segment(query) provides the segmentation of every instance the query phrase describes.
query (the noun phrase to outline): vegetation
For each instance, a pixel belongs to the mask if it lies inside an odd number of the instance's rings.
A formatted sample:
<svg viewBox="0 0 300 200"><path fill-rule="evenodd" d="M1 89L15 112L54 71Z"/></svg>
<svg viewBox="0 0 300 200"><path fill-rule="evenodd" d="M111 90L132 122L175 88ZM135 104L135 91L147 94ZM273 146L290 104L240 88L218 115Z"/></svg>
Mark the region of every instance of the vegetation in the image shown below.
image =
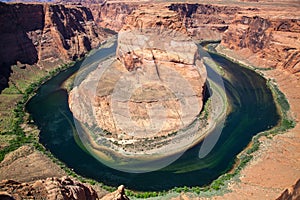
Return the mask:
<svg viewBox="0 0 300 200"><path fill-rule="evenodd" d="M14 89L9 89L5 91L6 95L9 92L17 92L21 94L21 98L16 104L13 110L13 114L12 121L9 128L5 131L1 131L0 136L15 136L10 139L5 147L0 149L0 161L2 161L6 154L17 149L25 144L33 144L39 151L45 151L41 144L38 143L38 139L31 133L25 133L24 129L21 126L25 124L26 113L25 110L25 105L30 98L34 95L39 86L49 79L57 74L61 71L66 69L74 64L72 63L62 65L55 69L49 72L49 74L28 85L24 91L18 89L14 83L11 87Z"/></svg>
<svg viewBox="0 0 300 200"><path fill-rule="evenodd" d="M27 102L35 93L38 87L46 81L57 74L61 71L69 67L71 65L63 65L58 68L51 71L45 76L30 84L28 87L20 89L14 84L2 93L5 94L16 94L21 96L13 111L13 117L10 124L10 129L0 133L0 136L10 138L8 144L4 146L4 148L0 149L0 161L2 161L7 153L15 150L25 144L31 144L38 150L44 153L63 169L65 170L67 174L76 178L82 182L90 183L91 185L100 184L102 188L108 191L113 191L117 188L101 184L94 180L85 178L76 174L73 170L69 168L63 163L57 159L40 144L37 138L34 134L25 132L22 126L26 121L26 114L24 108ZM290 118L288 112L290 108L287 100L284 95L270 79L267 82L273 93L282 117L279 126L276 127L269 131L264 132L258 135L253 138L251 146L239 155L237 161L237 165L232 171L221 176L217 179L213 181L210 185L202 187L189 187L185 186L181 187L176 187L169 191L153 192L137 192L129 190L125 191L127 196L139 198L149 198L162 196L171 193L191 192L198 195L206 192L224 190L227 184L233 177L237 177L240 172L253 157L253 153L259 149L260 142L259 141L259 137L272 135L281 133L295 126L295 122ZM207 120L209 104L205 104L203 118Z"/></svg>
<svg viewBox="0 0 300 200"><path fill-rule="evenodd" d="M295 122L289 115L289 111L290 107L288 102L285 96L271 80L267 80L267 86L271 89L279 111L281 115L281 119L279 125L268 131L260 133L253 138L250 147L245 150L238 156L237 163L233 170L228 173L222 175L217 179L212 182L209 186L198 188L200 187L193 187L189 188L185 187L175 187L172 191L177 193L186 192L192 192L198 194L205 192L215 190L213 191L225 190L228 181L229 181L234 177L238 177L240 172L253 157L253 153L258 150L260 145L259 138L262 136L268 136L276 134L282 133L290 129L295 127ZM269 68L265 69L262 69L254 67L247 66L238 62L239 65L256 71L259 70L270 70ZM237 63L237 61L220 54L215 51L208 51L211 53L216 54L232 61L233 62ZM261 75L263 74L259 73Z"/></svg>
<svg viewBox="0 0 300 200"><path fill-rule="evenodd" d="M266 133L263 134L266 135L271 134L273 135L284 132L290 129L295 127L296 123L291 117L289 114L290 106L285 96L278 88L275 83L272 82L272 80L268 80L267 83L268 87L272 90L273 95L276 100L277 106L281 116L280 125L271 130Z"/></svg>

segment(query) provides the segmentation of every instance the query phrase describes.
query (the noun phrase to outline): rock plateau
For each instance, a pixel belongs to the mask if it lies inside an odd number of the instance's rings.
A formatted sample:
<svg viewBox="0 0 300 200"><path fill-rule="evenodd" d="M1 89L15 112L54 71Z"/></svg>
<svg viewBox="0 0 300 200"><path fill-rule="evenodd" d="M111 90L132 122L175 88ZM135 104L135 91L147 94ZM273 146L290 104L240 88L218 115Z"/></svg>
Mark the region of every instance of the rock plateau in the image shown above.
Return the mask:
<svg viewBox="0 0 300 200"><path fill-rule="evenodd" d="M140 149L151 154L155 154L155 149L167 145L162 143L155 145L158 138L167 137L188 126L195 121L203 106L206 78L206 71L199 57L198 48L194 41L188 36L187 31L178 14L167 7L151 6L141 6L126 18L126 22L118 36L117 59L99 76L100 70L107 66L101 66L85 79L80 86L73 89L69 97L69 105L74 115L79 121L92 127L96 126L109 133L106 137L112 143L121 145L126 152L128 148L123 142L127 140L127 146L134 146L134 152ZM154 142L145 145L145 139ZM177 146L177 150L183 149ZM98 84L93 86L94 82Z"/></svg>

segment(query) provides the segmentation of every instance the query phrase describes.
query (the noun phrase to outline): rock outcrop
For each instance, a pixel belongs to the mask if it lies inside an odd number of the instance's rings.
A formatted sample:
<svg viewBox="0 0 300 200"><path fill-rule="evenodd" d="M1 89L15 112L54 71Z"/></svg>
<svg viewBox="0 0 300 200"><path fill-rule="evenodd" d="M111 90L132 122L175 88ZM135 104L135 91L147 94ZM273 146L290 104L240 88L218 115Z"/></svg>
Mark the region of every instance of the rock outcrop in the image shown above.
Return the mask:
<svg viewBox="0 0 300 200"><path fill-rule="evenodd" d="M285 190L276 200L296 200L300 199L300 178L296 183L296 184L292 186L292 187Z"/></svg>
<svg viewBox="0 0 300 200"><path fill-rule="evenodd" d="M8 4L0 3L0 73L0 91L7 85L11 70L11 65L17 65L24 70L28 66L34 66L45 70L63 63L71 61L82 56L93 48L97 47L104 39L105 33L102 29L96 26L94 22L93 16L90 10L84 7L79 7L48 4Z"/></svg>
<svg viewBox="0 0 300 200"><path fill-rule="evenodd" d="M37 199L60 200L64 200L62 199L71 200L95 200L99 198L96 192L92 187L79 182L72 179L68 177L63 177L61 178L48 178L44 180L40 180L33 182L25 183L21 183L11 180L3 180L0 184L0 191L3 191L1 195L6 198L15 200L24 199Z"/></svg>
<svg viewBox="0 0 300 200"><path fill-rule="evenodd" d="M103 192L96 191L92 186L88 184L84 184L69 177L65 176L60 178L53 177L39 180L31 182L19 182L12 180L2 180L0 183L0 200L10 200L33 199L61 200L130 200L125 194L125 189L123 185L119 186L117 190L111 193Z"/></svg>
<svg viewBox="0 0 300 200"><path fill-rule="evenodd" d="M221 40L223 34L227 29L233 20L235 16L238 11L242 10L242 8L231 6L206 5L206 4L172 4L168 6L170 10L176 11L185 25L189 34L194 38L198 40Z"/></svg>
<svg viewBox="0 0 300 200"><path fill-rule="evenodd" d="M222 35L234 18L238 11L243 10L242 8L231 6L206 5L204 4L189 4L185 3L173 4L160 4L156 5L148 4L140 4L127 2L125 3L120 2L118 3L110 3L108 1L105 3L89 3L83 2L82 4L90 8L97 24L97 25L119 32L125 23L126 17L136 10L151 10L155 12L148 20L156 21L155 17L155 13L159 15L158 11L167 7L169 10L175 12L170 12L171 15L167 16L170 22L173 17L179 18L182 23L186 28L189 34L194 38L198 40L221 40ZM151 6L156 8L159 10L151 9Z"/></svg>
<svg viewBox="0 0 300 200"><path fill-rule="evenodd" d="M130 3L111 3L95 4L91 4L89 3L85 5L92 11L94 18L95 22L98 26L112 30L117 32L122 28L125 23L125 20L128 15L132 13L132 11L136 9L138 6L138 4Z"/></svg>
<svg viewBox="0 0 300 200"><path fill-rule="evenodd" d="M126 18L126 22L118 36L117 59L108 67L103 65L89 75L80 85L72 90L69 97L69 105L74 116L81 122L91 127L100 127L104 132L95 132L91 138L96 138L95 146L104 144L112 145L111 150L121 148L120 152L128 151L128 154L139 154L154 155L159 151L164 152L159 148L166 148L171 141L163 141L171 135L183 139L183 132L177 132L186 128L195 121L203 107L203 103L206 79L206 71L199 57L197 45L188 35L185 27L177 13L168 9L168 7L151 5L152 6L141 6ZM167 154L173 151L179 151L191 141L188 139L175 148L175 144ZM197 132L191 130L190 136L185 138L193 139Z"/></svg>
<svg viewBox="0 0 300 200"><path fill-rule="evenodd" d="M223 36L221 46L228 48L237 53L241 59L245 59L255 66L267 68L277 68L294 73L299 74L300 70L300 35L299 37L300 29L300 20L296 18L290 18L286 19L270 17L252 16L238 15L237 17Z"/></svg>
<svg viewBox="0 0 300 200"><path fill-rule="evenodd" d="M122 185L118 187L118 189L114 192L108 194L101 198L101 200L129 200L129 199L125 194L124 186Z"/></svg>

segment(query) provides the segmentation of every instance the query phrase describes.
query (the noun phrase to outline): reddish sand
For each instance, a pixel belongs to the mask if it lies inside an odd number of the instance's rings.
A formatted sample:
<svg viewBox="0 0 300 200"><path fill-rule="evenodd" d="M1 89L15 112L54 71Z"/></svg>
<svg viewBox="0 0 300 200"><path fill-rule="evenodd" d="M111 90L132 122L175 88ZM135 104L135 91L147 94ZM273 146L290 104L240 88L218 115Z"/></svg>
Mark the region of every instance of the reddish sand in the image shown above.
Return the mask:
<svg viewBox="0 0 300 200"><path fill-rule="evenodd" d="M282 134L277 135L270 139L263 137L260 139L261 143L259 150L255 152L254 157L246 167L241 171L240 182L233 182L228 185L231 192L227 193L222 196L217 196L210 198L197 198L199 197L191 198L186 194L180 195L177 199L213 199L222 200L226 199L231 200L262 199L266 200L276 199L287 188L293 185L300 177L300 124L297 123L296 127ZM281 91L285 94L289 101L291 108L291 114L298 123L299 122L300 116L300 78L287 72L279 70L273 70L264 72L265 76L276 80Z"/></svg>

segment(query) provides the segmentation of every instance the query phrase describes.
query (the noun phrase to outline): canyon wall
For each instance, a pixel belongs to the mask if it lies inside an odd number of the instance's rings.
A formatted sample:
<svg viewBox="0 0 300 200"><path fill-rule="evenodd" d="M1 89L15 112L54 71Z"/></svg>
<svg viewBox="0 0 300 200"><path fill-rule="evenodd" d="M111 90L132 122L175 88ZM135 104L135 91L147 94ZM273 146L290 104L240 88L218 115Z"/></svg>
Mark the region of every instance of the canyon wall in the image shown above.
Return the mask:
<svg viewBox="0 0 300 200"><path fill-rule="evenodd" d="M28 66L35 66L42 69L46 69L81 57L93 48L97 47L104 39L105 33L102 29L95 25L93 16L89 8L81 7L47 4L8 4L0 3L0 82L0 91L7 86L8 80L11 72L11 66L16 65L24 70Z"/></svg>
<svg viewBox="0 0 300 200"><path fill-rule="evenodd" d="M90 8L93 14L95 21L95 22L98 26L112 30L118 32L122 27L125 23L126 16L127 16L132 13L133 10L137 9L138 5L139 4L118 3L107 3L103 4L87 4L86 6Z"/></svg>
<svg viewBox="0 0 300 200"><path fill-rule="evenodd" d="M276 200L296 200L300 198L300 178L294 185L290 187L285 190L284 191Z"/></svg>
<svg viewBox="0 0 300 200"><path fill-rule="evenodd" d="M198 40L222 40L222 35L227 29L233 20L235 15L242 8L231 6L222 6L199 4L172 4L168 6L170 10L177 12L185 25L190 35L194 38Z"/></svg>
<svg viewBox="0 0 300 200"><path fill-rule="evenodd" d="M236 13L240 10L242 10L242 8L231 6L223 6L199 4L189 4L183 3L175 4L161 3L156 6L160 9L167 8L173 12L172 16L167 16L170 22L174 17L178 18L183 22L183 26L187 29L188 33L194 38L200 40L221 40L222 35L229 25L233 20ZM91 9L92 12L95 19L96 24L102 27L110 29L118 32L126 22L126 17L136 10L146 10L154 7L157 5L151 4L125 3L119 2L121 3L114 3L82 4ZM154 13L148 20L152 20L156 21Z"/></svg>
<svg viewBox="0 0 300 200"><path fill-rule="evenodd" d="M300 29L300 19L294 18L283 19L279 17L275 18L271 16L253 16L237 15L237 16L233 23L229 26L228 30L224 33L220 48L224 47L228 48L237 53L237 55L242 59L246 59L251 64L257 67L272 68L279 68L296 74L300 74L300 35L299 37Z"/></svg>
<svg viewBox="0 0 300 200"><path fill-rule="evenodd" d="M53 66L76 59L81 56L104 40L105 34L100 27L111 29L118 32L124 24L127 15L138 9L141 5L125 4L98 4L86 4L87 8L79 5L71 5L67 6L61 5L25 4L8 4L0 3L0 91L7 85L9 76L12 72L11 65L15 65L21 70L25 70L31 66L43 70L50 70ZM216 40L222 39L220 47L230 49L234 54L258 67L277 68L299 75L300 59L299 51L300 47L299 41L300 21L296 14L291 12L294 17L289 17L285 14L279 13L262 14L257 12L258 8L243 8L231 6L218 6L195 4L164 4L170 11L174 11L174 17L180 19L186 27L186 31L195 39ZM172 17L167 16L162 20L172 21ZM129 62L135 61L130 56ZM160 21L154 21L153 26ZM133 24L135 18L131 18ZM284 193L292 193L288 191Z"/></svg>

